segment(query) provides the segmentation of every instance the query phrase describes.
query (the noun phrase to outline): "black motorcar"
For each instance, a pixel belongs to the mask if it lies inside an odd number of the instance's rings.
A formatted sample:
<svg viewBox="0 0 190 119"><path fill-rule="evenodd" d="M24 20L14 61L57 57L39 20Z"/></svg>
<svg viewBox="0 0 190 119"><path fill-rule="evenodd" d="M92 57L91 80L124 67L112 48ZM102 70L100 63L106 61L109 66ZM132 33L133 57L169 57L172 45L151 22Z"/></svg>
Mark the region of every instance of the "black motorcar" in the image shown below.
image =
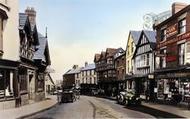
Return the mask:
<svg viewBox="0 0 190 119"><path fill-rule="evenodd" d="M76 95L73 89L64 89L61 96L61 102L64 102L62 103L67 102L72 102L76 101Z"/></svg>
<svg viewBox="0 0 190 119"><path fill-rule="evenodd" d="M125 104L128 105L135 104L136 105L140 105L141 104L141 100L140 96L138 96L132 91L127 91L125 95Z"/></svg>

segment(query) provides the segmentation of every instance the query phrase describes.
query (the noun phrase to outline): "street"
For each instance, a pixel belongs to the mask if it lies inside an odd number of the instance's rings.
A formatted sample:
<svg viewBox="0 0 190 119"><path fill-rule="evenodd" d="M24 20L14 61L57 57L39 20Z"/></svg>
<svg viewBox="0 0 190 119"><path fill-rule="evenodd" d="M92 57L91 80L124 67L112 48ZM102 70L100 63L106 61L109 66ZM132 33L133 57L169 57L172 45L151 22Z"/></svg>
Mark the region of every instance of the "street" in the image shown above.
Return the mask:
<svg viewBox="0 0 190 119"><path fill-rule="evenodd" d="M65 103L58 105L57 105L51 109L37 114L30 117L27 117L27 119L92 119L105 118L109 119L128 118L154 118L154 117L148 114L126 108L125 106L117 104L115 101L102 98L85 96L81 96L80 99L73 103Z"/></svg>

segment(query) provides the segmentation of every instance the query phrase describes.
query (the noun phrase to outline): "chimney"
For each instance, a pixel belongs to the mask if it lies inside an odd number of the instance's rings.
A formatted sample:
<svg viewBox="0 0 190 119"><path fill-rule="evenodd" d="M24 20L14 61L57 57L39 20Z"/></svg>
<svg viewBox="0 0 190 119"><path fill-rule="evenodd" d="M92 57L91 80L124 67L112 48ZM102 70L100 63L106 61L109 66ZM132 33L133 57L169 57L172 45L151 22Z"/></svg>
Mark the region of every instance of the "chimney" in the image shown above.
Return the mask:
<svg viewBox="0 0 190 119"><path fill-rule="evenodd" d="M181 10L187 6L187 4L183 3L176 2L172 4L172 15L173 15Z"/></svg>
<svg viewBox="0 0 190 119"><path fill-rule="evenodd" d="M85 68L88 64L88 62L85 62Z"/></svg>
<svg viewBox="0 0 190 119"><path fill-rule="evenodd" d="M27 7L26 11L25 9L25 14L28 15L30 23L30 24L33 28L36 24L36 12L33 7Z"/></svg>
<svg viewBox="0 0 190 119"><path fill-rule="evenodd" d="M73 65L73 69L79 68L78 67L78 65Z"/></svg>

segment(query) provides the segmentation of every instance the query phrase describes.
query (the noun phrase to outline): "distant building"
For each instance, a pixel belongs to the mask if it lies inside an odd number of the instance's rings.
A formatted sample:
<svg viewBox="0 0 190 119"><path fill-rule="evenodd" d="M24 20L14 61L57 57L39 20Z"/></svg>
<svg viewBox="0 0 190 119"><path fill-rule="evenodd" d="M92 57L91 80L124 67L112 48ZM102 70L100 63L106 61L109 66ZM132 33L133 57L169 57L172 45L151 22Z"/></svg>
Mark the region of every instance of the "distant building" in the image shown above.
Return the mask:
<svg viewBox="0 0 190 119"><path fill-rule="evenodd" d="M117 52L120 52L121 49L119 47L118 49L112 48L108 48L107 47L106 52L101 52L101 54L99 55L96 54L94 58L94 61L96 65L96 69L98 80L98 84L100 89L104 90L104 93L109 96L114 96L117 92L117 87L118 87L117 83L114 83L117 81L116 76L116 71L114 61L114 57Z"/></svg>
<svg viewBox="0 0 190 119"><path fill-rule="evenodd" d="M121 47L120 50L118 50L114 56L114 61L116 72L116 79L115 83L117 84L116 90L118 91L116 94L120 93L118 92L126 88L126 82L125 78L126 72L126 57L125 52Z"/></svg>
<svg viewBox="0 0 190 119"><path fill-rule="evenodd" d="M89 95L91 92L91 88L97 88L97 77L95 69L95 64L89 64L86 62L85 61L85 65L81 70L81 74L80 72L81 77L81 81L80 83L81 89L81 93L86 94L88 93Z"/></svg>
<svg viewBox="0 0 190 119"><path fill-rule="evenodd" d="M54 91L56 90L56 86L50 74L47 74L45 78L45 91L46 95L49 94L50 94Z"/></svg>
<svg viewBox="0 0 190 119"><path fill-rule="evenodd" d="M78 67L78 65L74 65L72 69L68 70L63 76L63 88L72 87L76 87L80 86L80 74L82 67Z"/></svg>

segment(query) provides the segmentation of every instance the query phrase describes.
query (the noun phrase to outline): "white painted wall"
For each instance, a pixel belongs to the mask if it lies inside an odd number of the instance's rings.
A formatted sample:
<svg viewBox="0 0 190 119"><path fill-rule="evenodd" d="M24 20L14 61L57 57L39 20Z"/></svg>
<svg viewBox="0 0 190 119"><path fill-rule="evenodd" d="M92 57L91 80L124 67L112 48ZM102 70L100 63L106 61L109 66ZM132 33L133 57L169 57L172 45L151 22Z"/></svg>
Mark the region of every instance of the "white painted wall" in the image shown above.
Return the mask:
<svg viewBox="0 0 190 119"><path fill-rule="evenodd" d="M4 53L3 55L3 59L7 59L16 61L19 60L19 29L18 31L19 23L19 1L17 0L7 0L8 7L10 7L10 10L6 13L8 14L8 18L6 22L4 23L3 40L3 49Z"/></svg>

